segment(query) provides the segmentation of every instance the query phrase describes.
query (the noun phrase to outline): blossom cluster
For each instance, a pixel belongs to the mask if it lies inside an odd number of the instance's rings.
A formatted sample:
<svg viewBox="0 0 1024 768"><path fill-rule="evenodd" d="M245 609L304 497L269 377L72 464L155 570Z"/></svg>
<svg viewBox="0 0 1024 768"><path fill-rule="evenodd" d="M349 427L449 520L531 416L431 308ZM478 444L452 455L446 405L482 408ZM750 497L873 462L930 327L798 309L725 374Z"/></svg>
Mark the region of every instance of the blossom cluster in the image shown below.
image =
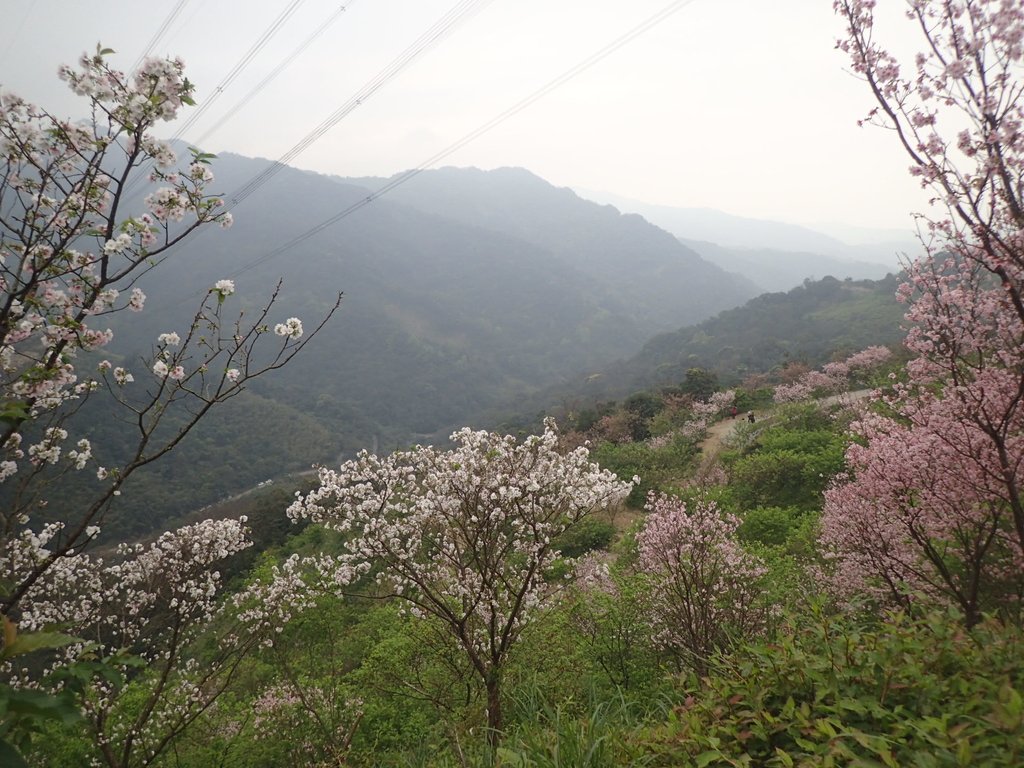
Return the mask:
<svg viewBox="0 0 1024 768"><path fill-rule="evenodd" d="M231 667L231 659L256 641L252 632L234 633L218 594L222 582L217 566L226 559L250 546L244 517L237 520L208 520L163 534L153 544L122 545L109 561L77 552L57 559L29 590L19 622L20 632L46 631L56 627L89 641L69 646L54 660L52 671L80 659L105 659L111 667L90 681L88 691L82 699L83 711L100 746L114 744L127 755L134 749L147 756L166 745L166 735L200 713L219 695L220 687L208 683ZM34 534L27 531L8 544L2 560L12 578L49 559L53 545L64 532L64 524L53 524ZM229 630L220 640L226 652L200 666L189 645L194 639L221 624ZM139 687L127 686L111 675L124 654L140 657L155 676ZM47 688L55 684L48 673L41 680L27 670L15 674L14 683ZM144 707L124 706L124 697L146 696ZM93 526L86 533L90 540L100 533Z"/></svg>
<svg viewBox="0 0 1024 768"><path fill-rule="evenodd" d="M731 638L756 633L764 627L765 610L759 599L758 583L767 571L759 558L745 551L736 538L739 519L718 509L714 502L698 502L691 505L670 496L651 494L645 507L648 513L637 539L638 554L637 569L648 576L651 585L650 622L655 642L699 664L714 650L725 646Z"/></svg>
<svg viewBox="0 0 1024 768"><path fill-rule="evenodd" d="M276 335L295 340L301 337L303 333L303 328L300 318L293 317L288 319L285 323L276 324L274 330Z"/></svg>
<svg viewBox="0 0 1024 768"><path fill-rule="evenodd" d="M320 487L295 501L287 511L292 518L305 518L346 533L346 553L339 559L358 573L367 573L372 565L380 566L375 577L382 588L409 601L411 613L432 613L451 624L453 632L469 653L486 659L515 636L550 593L543 574L556 555L551 540L594 510L621 502L632 487L590 461L584 446L566 454L560 453L554 423L549 421L543 434L518 442L514 437L463 428L451 436L456 448L446 452L423 446L382 458L365 452L337 470L320 469Z"/></svg>
<svg viewBox="0 0 1024 768"><path fill-rule="evenodd" d="M1024 469L1017 460L1009 479L999 471L1001 450L1024 457L1024 436L1018 423L998 444L974 417L975 407L985 408L1017 396L1020 379L1005 370L991 369L957 390L948 390L940 396L917 390L913 398L888 398L900 407L900 418L868 413L851 427L861 440L851 444L845 455L850 474L826 491L820 539L830 563L826 581L837 595L872 594L885 602L902 601L914 593L957 605L969 612L998 608L1001 596L1018 594L1024 566L1024 552L1014 537L1010 511L1006 506L1006 483L1024 482Z"/></svg>
<svg viewBox="0 0 1024 768"><path fill-rule="evenodd" d="M793 382L779 385L775 388L774 399L776 403L785 403L798 402L843 392L891 359L892 351L885 346L871 346L850 356L846 360L830 362L824 365L820 371L809 371Z"/></svg>
<svg viewBox="0 0 1024 768"><path fill-rule="evenodd" d="M827 493L821 536L831 559L829 576L838 593L867 590L889 600L937 599L957 606L971 625L987 610L1000 610L1023 593L1020 577L1024 546L1024 498L1021 494L1024 418L1024 206L1019 180L1024 173L1024 102L1019 98L1024 57L1024 6L1000 0L916 0L908 5L907 15L923 37L921 51L906 70L882 45L874 1L836 0L834 7L847 23L847 35L838 44L868 83L878 104L869 120L897 130L915 177L932 193L933 212L918 219L925 255L910 265L897 297L908 304L906 347L916 357L907 364L904 378L878 397L880 412L852 425L859 439L847 452L850 474Z"/></svg>
<svg viewBox="0 0 1024 768"><path fill-rule="evenodd" d="M16 443L22 424L43 418L96 389L102 382L82 376L75 363L79 351L95 351L110 344L113 334L96 319L115 309L143 310L146 294L134 284L123 299L117 285L131 282L130 274L173 242L166 221L192 215L190 227L218 219L219 200L204 191L212 176L208 170L196 171L147 197L148 212L125 216L124 188L106 166L118 161L129 170L150 159L161 169L169 169L178 161L168 144L150 136L156 122L174 119L183 103L191 103L192 86L184 79L181 60L147 58L131 76L110 67L102 50L93 55L83 55L77 68L63 66L58 73L76 93L89 99L95 111L109 119L91 124L62 121L13 94L0 91L0 204L10 221L23 221L23 226L0 231L0 289L6 300L0 304L0 400L13 410L4 416L1 480L17 477L22 461L53 463L63 452L76 468L83 468L93 452L61 447L52 435L26 452ZM117 387L132 383L132 375L121 367L113 374ZM65 428L63 440L79 440ZM171 368L165 374L172 377L184 372ZM124 157L111 161L118 150Z"/></svg>
<svg viewBox="0 0 1024 768"><path fill-rule="evenodd" d="M291 764L322 765L342 765L355 731L362 716L362 701L357 698L340 699L337 691L314 685L304 685L300 687L294 681L267 687L253 703L252 729L257 740L281 744L283 734L288 734L287 749Z"/></svg>

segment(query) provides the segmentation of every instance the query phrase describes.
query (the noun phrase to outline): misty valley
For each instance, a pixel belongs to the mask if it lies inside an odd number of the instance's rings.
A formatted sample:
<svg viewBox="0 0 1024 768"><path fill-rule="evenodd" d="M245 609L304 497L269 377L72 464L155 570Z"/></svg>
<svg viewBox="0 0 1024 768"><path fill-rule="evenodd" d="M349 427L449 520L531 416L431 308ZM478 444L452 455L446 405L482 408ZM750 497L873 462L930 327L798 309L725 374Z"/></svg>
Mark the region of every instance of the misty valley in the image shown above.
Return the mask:
<svg viewBox="0 0 1024 768"><path fill-rule="evenodd" d="M71 120L0 90L0 515L0 765L16 768L340 766L562 768L629 766L1015 766L1024 763L1024 146L1020 68L1024 53L1024 4L928 0L906 6L925 53L902 61L875 42L875 2L838 0L833 7L846 32L837 45L877 106L864 122L884 125L932 200L914 234L851 226L848 239L815 227L558 186L525 167L420 166L391 176L338 175L232 152L210 152L162 132L198 101L181 59L142 55L127 75L101 46L58 74L88 110Z"/></svg>

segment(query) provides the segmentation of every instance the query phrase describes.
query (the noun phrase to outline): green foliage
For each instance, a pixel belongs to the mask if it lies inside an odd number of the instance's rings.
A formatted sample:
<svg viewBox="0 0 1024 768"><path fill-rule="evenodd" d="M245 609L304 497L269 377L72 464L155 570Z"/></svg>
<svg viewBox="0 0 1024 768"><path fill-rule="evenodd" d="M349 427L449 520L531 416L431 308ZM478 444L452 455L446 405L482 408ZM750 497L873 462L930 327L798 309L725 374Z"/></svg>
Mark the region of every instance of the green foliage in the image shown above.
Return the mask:
<svg viewBox="0 0 1024 768"><path fill-rule="evenodd" d="M781 547L787 544L801 528L801 526L807 515L795 507L759 507L743 513L743 521L738 531L741 541L750 544L758 544Z"/></svg>
<svg viewBox="0 0 1024 768"><path fill-rule="evenodd" d="M14 768L27 765L22 757L31 747L33 737L54 724L69 726L79 723L82 719L74 696L80 689L76 679L82 664L61 669L59 674L68 684L60 693L14 687L0 682L0 764ZM41 632L19 633L15 624L6 616L2 616L3 644L0 648L0 662L9 663L15 659L37 651L57 649L81 640L59 632Z"/></svg>
<svg viewBox="0 0 1024 768"><path fill-rule="evenodd" d="M822 492L835 474L843 469L846 443L842 435L819 428L806 429L816 423L816 417L801 417L758 433L755 444L747 455L734 459L730 471L730 496L738 509L751 510L760 507L791 507L802 511L820 509Z"/></svg>
<svg viewBox="0 0 1024 768"><path fill-rule="evenodd" d="M598 590L588 590L577 595L568 606L569 616L568 630L572 632L586 660L586 668L592 670L595 689L625 694L632 700L648 698L658 691L663 682L659 655L653 646L646 617L649 607L646 600L647 590L642 578L624 573L615 575L616 592L611 594Z"/></svg>
<svg viewBox="0 0 1024 768"><path fill-rule="evenodd" d="M900 278L889 276L881 280L840 281L830 277L808 282L785 293L762 294L743 306L721 312L707 321L654 337L634 356L598 379L589 380L583 387L594 397L609 397L643 387L652 388L682 381L689 369L700 368L717 374L725 385L739 382L749 374L767 372L792 360L801 360L813 367L831 360L838 349L853 352L875 344L897 346L905 333L900 329L905 308L894 297Z"/></svg>
<svg viewBox="0 0 1024 768"><path fill-rule="evenodd" d="M678 705L669 710L664 722L636 734L631 753L654 758L652 765L757 766L930 766L1018 765L1024 757L1024 661L1021 629L988 622L967 633L953 615L933 614L915 621L898 614L878 626L815 611L786 625L773 642L747 645L731 656L719 659L718 667L705 680L690 680Z"/></svg>
<svg viewBox="0 0 1024 768"><path fill-rule="evenodd" d="M700 367L694 367L687 370L681 388L684 393L692 395L695 399L704 401L721 388L716 372Z"/></svg>
<svg viewBox="0 0 1024 768"><path fill-rule="evenodd" d="M591 699L583 715L568 709L563 706L551 703L540 690L534 690L529 697L520 697L516 704L520 714L519 725L497 752L497 764L509 768L616 768L625 764L622 746L624 732L638 722L638 707L619 696L601 700ZM646 759L630 761L629 765L646 765Z"/></svg>
<svg viewBox="0 0 1024 768"><path fill-rule="evenodd" d="M629 506L637 508L642 507L648 493L652 490L667 488L681 483L695 463L697 452L693 442L678 436L665 446L657 448L643 442L618 444L603 442L592 449L591 458L604 468L612 470L620 479L627 480L638 474L642 481L633 488L627 500Z"/></svg>
<svg viewBox="0 0 1024 768"><path fill-rule="evenodd" d="M564 558L576 558L588 552L598 549L607 549L615 534L615 526L609 521L595 517L589 517L582 520L565 531L552 542L553 548L559 551Z"/></svg>

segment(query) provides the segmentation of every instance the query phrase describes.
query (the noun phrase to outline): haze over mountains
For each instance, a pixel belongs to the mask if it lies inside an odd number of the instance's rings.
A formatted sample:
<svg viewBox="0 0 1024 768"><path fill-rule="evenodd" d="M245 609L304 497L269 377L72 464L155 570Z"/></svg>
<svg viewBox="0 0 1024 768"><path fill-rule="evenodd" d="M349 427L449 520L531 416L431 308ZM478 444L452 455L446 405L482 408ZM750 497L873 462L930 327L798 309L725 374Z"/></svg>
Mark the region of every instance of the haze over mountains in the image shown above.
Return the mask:
<svg viewBox="0 0 1024 768"><path fill-rule="evenodd" d="M808 227L775 221L746 218L707 208L683 208L654 205L601 192L582 192L585 197L611 204L623 211L635 212L675 235L703 258L727 270L736 272L753 281L765 291L786 291L808 278L817 279L827 276L858 279L881 279L889 272L897 271L904 260L919 253L920 245L909 231L832 226L844 239Z"/></svg>
<svg viewBox="0 0 1024 768"><path fill-rule="evenodd" d="M807 226L769 220L744 217L709 208L685 208L650 204L604 192L580 192L589 199L613 205L623 211L639 213L653 223L685 239L709 241L728 248L770 248L782 251L809 252L840 259L869 261L895 268L902 254L916 254L920 246L908 224L907 230L876 229L831 224L828 228L842 234L837 237Z"/></svg>
<svg viewBox="0 0 1024 768"><path fill-rule="evenodd" d="M219 495L362 448L387 450L414 442L438 442L459 425L488 426L498 416L532 404L538 393L566 385L635 356L658 334L672 334L745 303L763 291L752 281L710 262L666 231L635 215L589 201L519 168L490 171L448 168L425 172L333 226L274 256L274 249L370 195L384 180L328 177L285 167L235 210L236 226L186 239L181 251L142 284L149 297L146 310L114 330L135 353L146 352L158 334L181 327L206 289L219 279L234 278L238 292L230 301L251 311L261 306L280 277L285 283L273 322L297 315L310 327L342 290L345 294L340 313L303 355L276 376L257 381L225 414L244 449L226 445L213 421L161 466L158 508L169 514L187 511L199 488ZM228 154L214 161L218 189L228 195L264 169L267 162ZM224 451L232 452L226 478Z"/></svg>

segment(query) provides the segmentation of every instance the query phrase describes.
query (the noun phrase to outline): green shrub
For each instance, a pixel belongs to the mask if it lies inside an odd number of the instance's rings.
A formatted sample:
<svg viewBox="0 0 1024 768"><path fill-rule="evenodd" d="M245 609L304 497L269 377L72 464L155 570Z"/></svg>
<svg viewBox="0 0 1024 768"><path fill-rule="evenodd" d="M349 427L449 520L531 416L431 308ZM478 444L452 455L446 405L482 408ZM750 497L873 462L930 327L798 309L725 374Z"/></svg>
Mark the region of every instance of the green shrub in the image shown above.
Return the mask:
<svg viewBox="0 0 1024 768"><path fill-rule="evenodd" d="M1024 659L1021 629L987 622L968 633L954 615L934 614L914 621L900 614L879 625L865 625L848 618L830 617L817 610L803 620L792 622L775 642L748 645L720 661L717 669L701 681L691 681L680 703L669 710L664 723L637 733L631 748L636 758L652 759L657 766L921 766L1019 766L1024 760Z"/></svg>
<svg viewBox="0 0 1024 768"><path fill-rule="evenodd" d="M758 507L742 514L743 521L738 530L739 538L745 543L754 543L780 547L786 545L799 530L807 514L794 507Z"/></svg>
<svg viewBox="0 0 1024 768"><path fill-rule="evenodd" d="M608 521L591 517L582 520L565 531L552 542L553 547L559 551L564 558L576 558L590 551L600 549L607 549L615 534L615 526Z"/></svg>

